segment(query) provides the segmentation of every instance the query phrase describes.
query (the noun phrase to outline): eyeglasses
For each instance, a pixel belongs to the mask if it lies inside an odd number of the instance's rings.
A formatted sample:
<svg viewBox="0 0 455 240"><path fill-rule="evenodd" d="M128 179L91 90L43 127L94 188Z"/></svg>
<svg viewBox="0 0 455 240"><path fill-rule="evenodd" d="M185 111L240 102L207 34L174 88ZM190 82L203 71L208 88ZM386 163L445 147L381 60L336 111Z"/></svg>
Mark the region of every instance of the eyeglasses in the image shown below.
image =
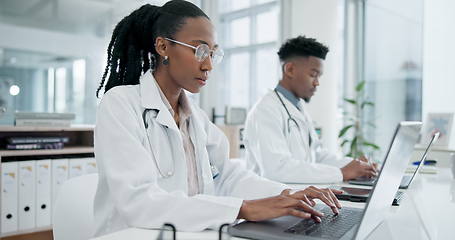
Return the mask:
<svg viewBox="0 0 455 240"><path fill-rule="evenodd" d="M211 50L207 44L201 44L196 47L185 43L168 38L164 38L167 40L187 47L191 48L195 50L195 55L196 59L200 62L202 62L209 56L211 57L212 65L216 65L222 61L224 54L223 50L218 48L213 50Z"/></svg>

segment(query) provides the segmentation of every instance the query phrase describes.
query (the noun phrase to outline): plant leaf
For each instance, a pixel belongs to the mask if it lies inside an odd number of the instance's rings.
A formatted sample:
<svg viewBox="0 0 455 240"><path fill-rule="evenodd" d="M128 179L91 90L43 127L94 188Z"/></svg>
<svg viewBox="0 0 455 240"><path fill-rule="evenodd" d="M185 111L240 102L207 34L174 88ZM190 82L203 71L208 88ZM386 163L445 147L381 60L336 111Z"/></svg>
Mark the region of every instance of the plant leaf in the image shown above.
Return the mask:
<svg viewBox="0 0 455 240"><path fill-rule="evenodd" d="M345 134L349 129L353 127L352 123L351 125L346 125L348 126L342 127L344 128L340 130L338 137L339 138L345 135Z"/></svg>
<svg viewBox="0 0 455 240"><path fill-rule="evenodd" d="M356 92L359 92L364 88L366 81L362 81L358 83L355 88Z"/></svg>
<svg viewBox="0 0 455 240"><path fill-rule="evenodd" d="M355 156L357 151L357 141L358 137L356 135L351 142L350 151L351 155Z"/></svg>
<svg viewBox="0 0 455 240"><path fill-rule="evenodd" d="M372 106L374 106L374 103L369 101L366 101L362 103L361 106L362 110L365 106L369 105Z"/></svg>
<svg viewBox="0 0 455 240"><path fill-rule="evenodd" d="M373 123L370 122L366 123L366 124L374 128L376 128L376 125Z"/></svg>
<svg viewBox="0 0 455 240"><path fill-rule="evenodd" d="M350 141L346 139L341 143L340 147L341 146L342 147L347 143Z"/></svg>
<svg viewBox="0 0 455 240"><path fill-rule="evenodd" d="M366 141L362 143L364 144L362 145L372 147L373 149L378 150L381 148L377 145L373 143L367 142Z"/></svg>
<svg viewBox="0 0 455 240"><path fill-rule="evenodd" d="M355 105L357 103L356 100L347 98L344 98L345 101Z"/></svg>

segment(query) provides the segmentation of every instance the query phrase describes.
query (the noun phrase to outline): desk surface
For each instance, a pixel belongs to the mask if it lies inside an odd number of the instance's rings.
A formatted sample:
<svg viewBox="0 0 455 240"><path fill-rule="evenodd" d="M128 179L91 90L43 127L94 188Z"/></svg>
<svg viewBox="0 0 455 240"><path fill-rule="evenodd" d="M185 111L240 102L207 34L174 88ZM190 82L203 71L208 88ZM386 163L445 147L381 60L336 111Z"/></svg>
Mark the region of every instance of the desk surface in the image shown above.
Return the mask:
<svg viewBox="0 0 455 240"><path fill-rule="evenodd" d="M368 236L368 240L391 239L455 239L455 181L449 168L439 168L437 174L420 174L413 182L409 189L405 191L405 196L399 207L391 206L385 221L381 224ZM124 230L94 239L92 240L114 240L127 239L148 240L156 238L159 231L133 228L129 228ZM200 240L218 239L216 231L207 230L207 231L193 233L187 232L177 232L177 239ZM364 204L348 202L342 201L343 206L356 207L364 208ZM304 185L290 185L301 189ZM230 238L233 239L241 239L239 238Z"/></svg>

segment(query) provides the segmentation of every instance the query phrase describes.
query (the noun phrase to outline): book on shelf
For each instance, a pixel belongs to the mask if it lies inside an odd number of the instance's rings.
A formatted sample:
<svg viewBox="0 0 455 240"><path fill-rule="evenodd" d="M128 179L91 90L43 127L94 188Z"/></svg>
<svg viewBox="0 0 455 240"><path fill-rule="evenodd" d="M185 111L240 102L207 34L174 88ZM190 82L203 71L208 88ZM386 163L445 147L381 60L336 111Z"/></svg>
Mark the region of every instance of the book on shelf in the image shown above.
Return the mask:
<svg viewBox="0 0 455 240"><path fill-rule="evenodd" d="M21 144L40 143L68 143L69 139L69 137L10 137L6 139L9 144Z"/></svg>
<svg viewBox="0 0 455 240"><path fill-rule="evenodd" d="M55 143L37 143L17 144L7 144L6 147L7 150L30 150L49 149L63 149L65 143L59 142Z"/></svg>

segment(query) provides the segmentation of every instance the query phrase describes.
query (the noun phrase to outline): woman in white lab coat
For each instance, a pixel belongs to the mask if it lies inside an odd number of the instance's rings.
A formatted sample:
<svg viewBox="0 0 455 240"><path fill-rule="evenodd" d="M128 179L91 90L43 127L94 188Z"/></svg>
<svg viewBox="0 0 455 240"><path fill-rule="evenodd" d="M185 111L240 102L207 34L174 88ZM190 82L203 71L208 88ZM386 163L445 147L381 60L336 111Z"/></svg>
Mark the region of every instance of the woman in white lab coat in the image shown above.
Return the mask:
<svg viewBox="0 0 455 240"><path fill-rule="evenodd" d="M195 94L205 85L214 64L221 60L223 54L215 43L213 26L207 16L196 5L183 1L171 1L160 7L146 4L125 18L115 27L108 49L108 63L97 93L104 87L104 95L98 108L95 132L95 154L99 169L99 182L94 205L96 228L96 236L102 235L129 227L152 228L160 227L163 223L172 223L180 231L197 231L223 223L229 223L240 218L257 221L285 215L292 215L304 218L313 218L318 221L321 214L313 209L313 198L322 199L335 213L340 206L331 190L312 187L291 194L285 185L267 180L243 169L240 165L228 159L228 142L222 132L212 124L202 110L189 102L184 89Z"/></svg>

